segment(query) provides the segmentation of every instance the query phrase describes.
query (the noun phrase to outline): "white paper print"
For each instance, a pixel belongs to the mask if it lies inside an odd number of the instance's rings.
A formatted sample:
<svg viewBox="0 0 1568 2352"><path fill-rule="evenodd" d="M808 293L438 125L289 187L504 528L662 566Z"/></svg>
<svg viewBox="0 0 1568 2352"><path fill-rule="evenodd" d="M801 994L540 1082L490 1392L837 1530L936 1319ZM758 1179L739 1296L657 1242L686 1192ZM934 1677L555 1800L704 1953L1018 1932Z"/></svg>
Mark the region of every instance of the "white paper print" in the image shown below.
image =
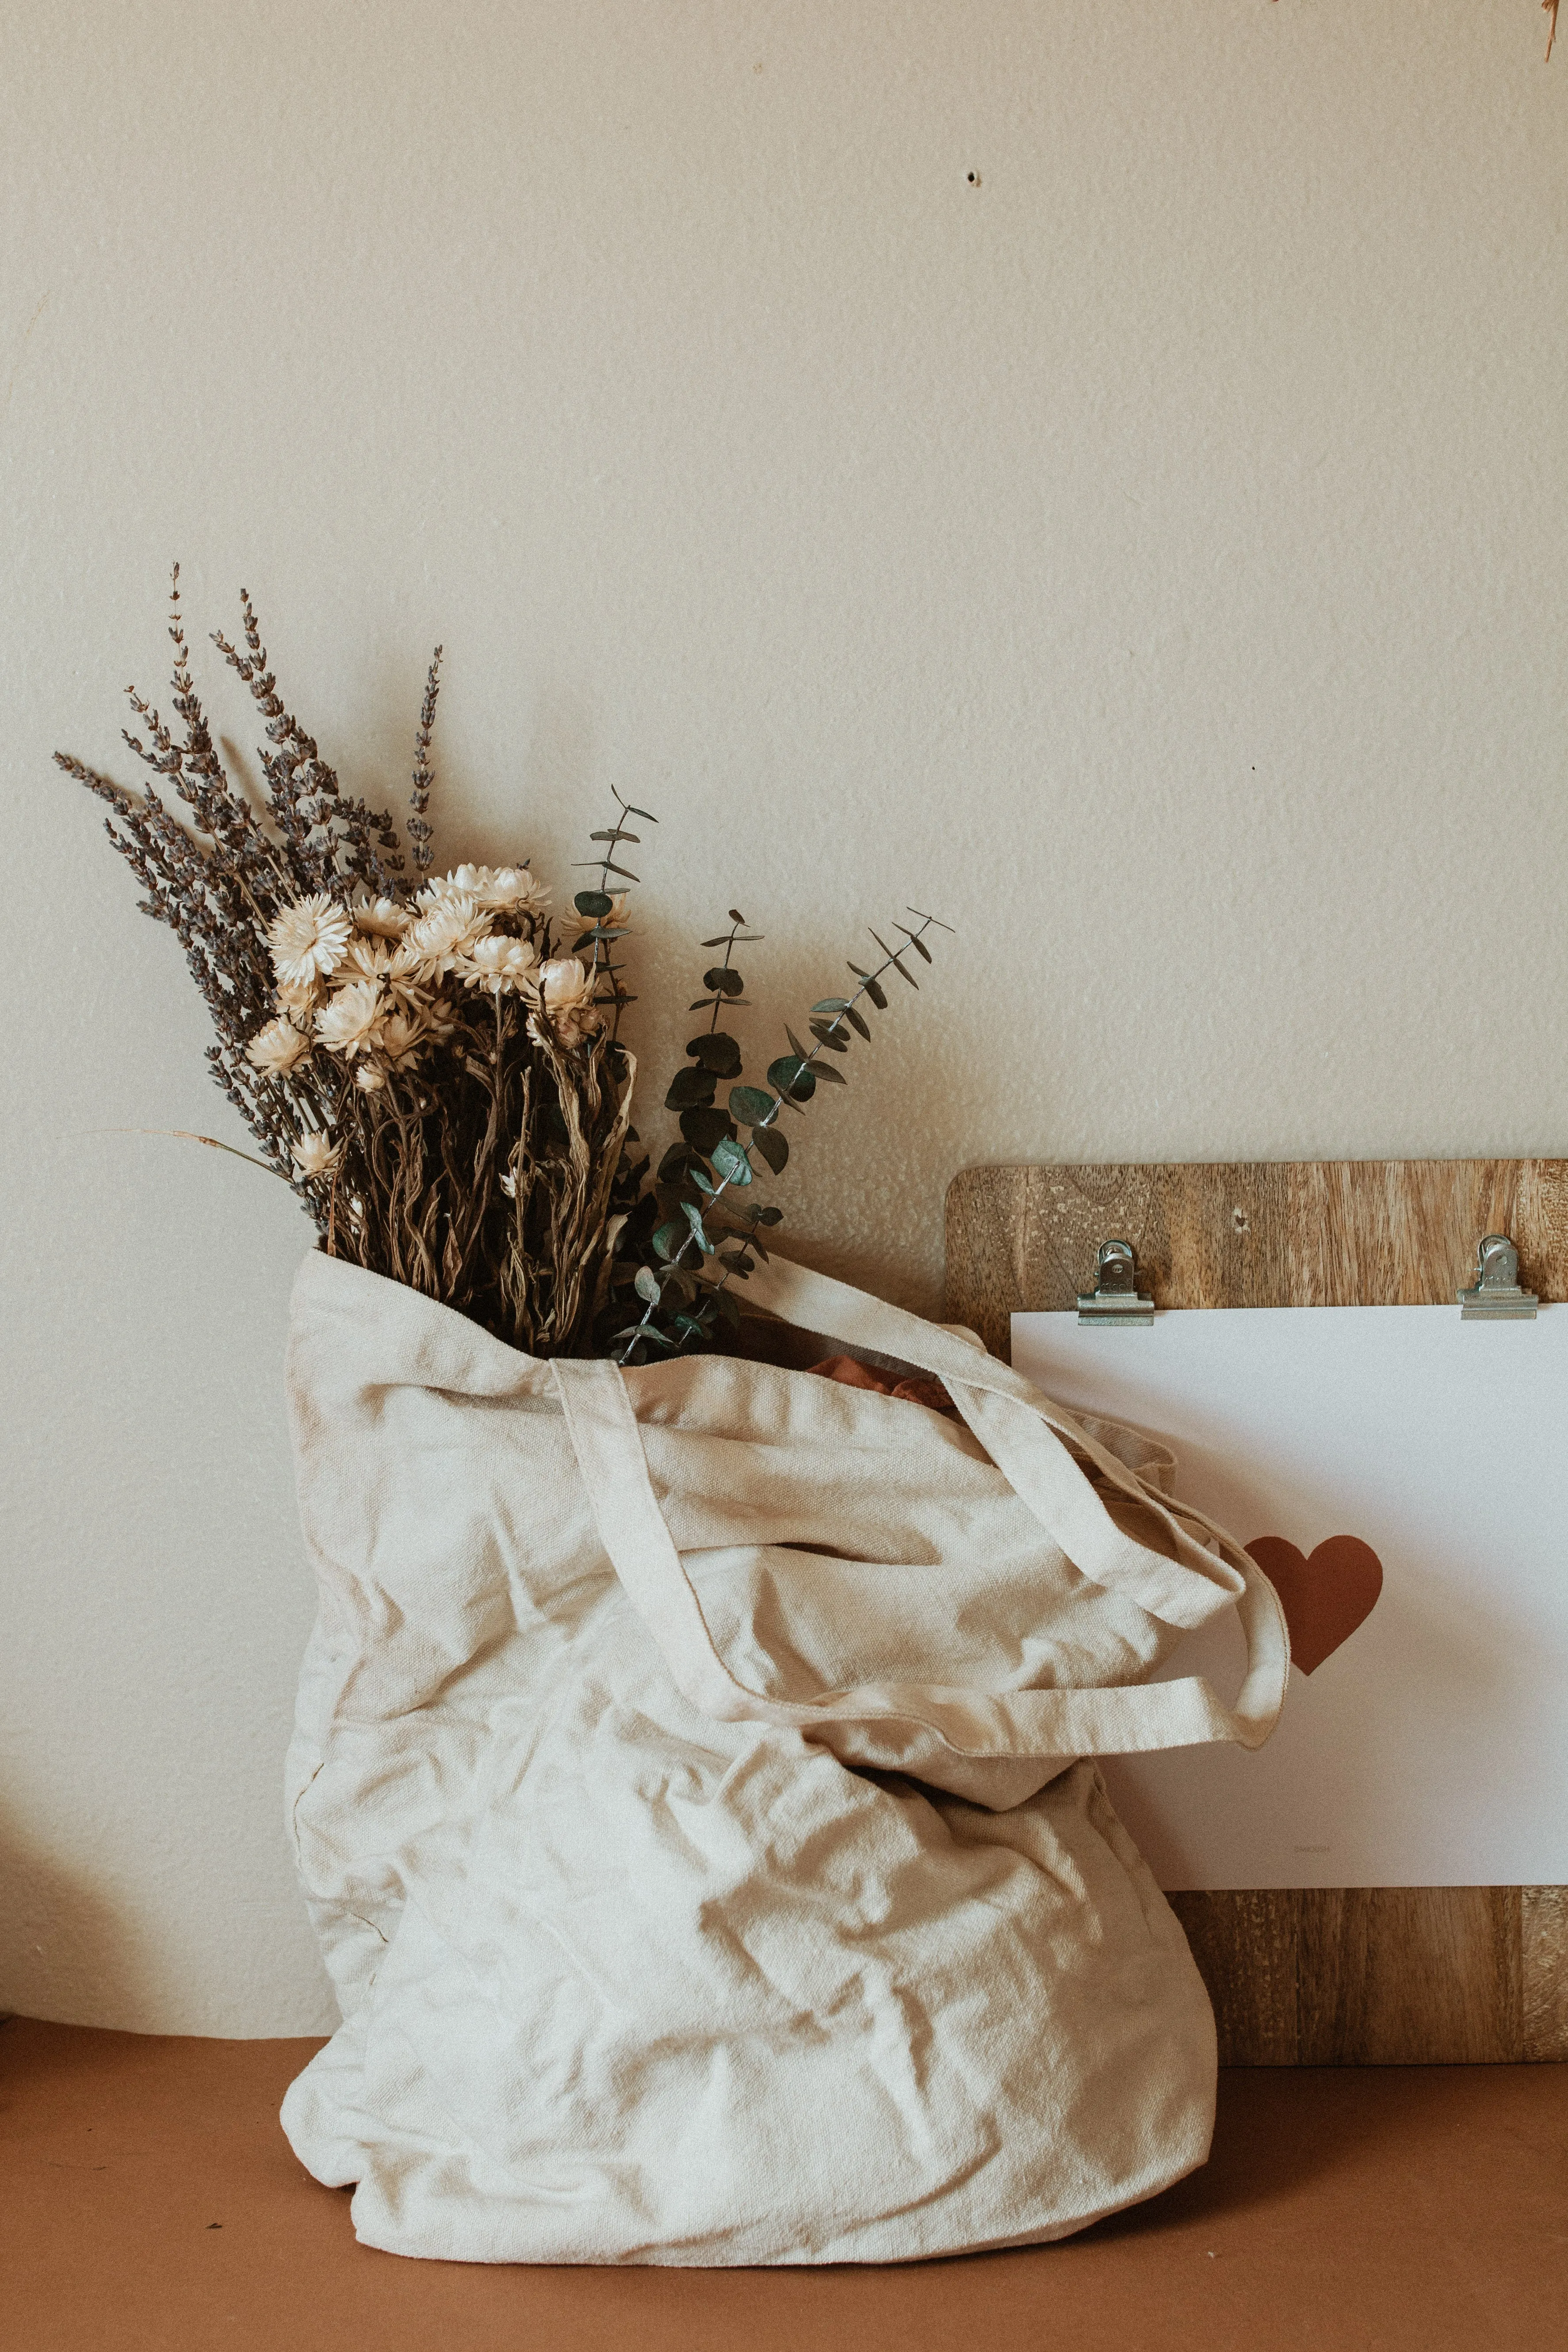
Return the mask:
<svg viewBox="0 0 1568 2352"><path fill-rule="evenodd" d="M1241 1309L1161 1312L1151 1328L1083 1328L1071 1312L1013 1317L1014 1366L1068 1410L1121 1418L1169 1441L1178 1457L1176 1490L1258 1550L1291 1618L1293 1666L1283 1719L1263 1751L1208 1748L1107 1761L1112 1799L1165 1888L1568 1883L1568 1306L1545 1307L1533 1322L1462 1323L1457 1307ZM1241 1679L1241 1635L1229 1619L1183 1643L1165 1672L1205 1674L1228 1698Z"/></svg>

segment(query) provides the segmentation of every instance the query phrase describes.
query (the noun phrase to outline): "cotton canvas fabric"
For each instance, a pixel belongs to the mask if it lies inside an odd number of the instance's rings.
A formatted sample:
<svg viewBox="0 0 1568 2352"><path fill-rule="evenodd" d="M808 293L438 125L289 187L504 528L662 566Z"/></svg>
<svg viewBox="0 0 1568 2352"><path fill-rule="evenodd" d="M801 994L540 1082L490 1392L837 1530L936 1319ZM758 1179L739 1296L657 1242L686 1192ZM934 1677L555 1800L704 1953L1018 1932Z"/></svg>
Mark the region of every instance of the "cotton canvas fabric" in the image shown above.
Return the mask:
<svg viewBox="0 0 1568 2352"><path fill-rule="evenodd" d="M1093 1756L1223 1738L1256 1747L1278 1716L1289 1659L1283 1619L1265 1580L1234 1542L1170 1502L1171 1455L1135 1433L1071 1420L972 1341L776 1259L752 1276L748 1299L847 1347L941 1379L961 1413L759 1363L713 1356L636 1369L522 1357L447 1307L317 1253L297 1281L287 1371L303 1527L321 1587L289 1763L289 1821L300 1876L345 2021L287 2095L284 2128L319 2180L354 2187L353 2226L365 2242L405 2254L483 2261L722 2264L889 2261L1055 2238L1158 2190L1205 2160L1213 2123L1213 2016L1178 1924L1108 1803ZM1185 1631L1234 1606L1247 1632L1249 1671L1233 1706L1194 1677L1151 1681Z"/></svg>

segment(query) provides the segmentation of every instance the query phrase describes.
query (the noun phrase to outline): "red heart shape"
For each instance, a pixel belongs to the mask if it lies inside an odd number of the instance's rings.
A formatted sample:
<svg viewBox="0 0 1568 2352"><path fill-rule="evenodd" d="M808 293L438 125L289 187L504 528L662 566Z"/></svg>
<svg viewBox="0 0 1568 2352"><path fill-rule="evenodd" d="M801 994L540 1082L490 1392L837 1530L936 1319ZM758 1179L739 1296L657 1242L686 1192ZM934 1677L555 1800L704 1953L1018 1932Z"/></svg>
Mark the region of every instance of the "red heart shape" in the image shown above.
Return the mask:
<svg viewBox="0 0 1568 2352"><path fill-rule="evenodd" d="M1363 1622L1379 1598L1383 1583L1383 1566L1373 1549L1354 1536L1338 1535L1321 1541L1307 1558L1295 1544L1282 1538L1263 1535L1245 1547L1272 1583L1283 1608L1289 1633L1292 1662L1309 1675Z"/></svg>

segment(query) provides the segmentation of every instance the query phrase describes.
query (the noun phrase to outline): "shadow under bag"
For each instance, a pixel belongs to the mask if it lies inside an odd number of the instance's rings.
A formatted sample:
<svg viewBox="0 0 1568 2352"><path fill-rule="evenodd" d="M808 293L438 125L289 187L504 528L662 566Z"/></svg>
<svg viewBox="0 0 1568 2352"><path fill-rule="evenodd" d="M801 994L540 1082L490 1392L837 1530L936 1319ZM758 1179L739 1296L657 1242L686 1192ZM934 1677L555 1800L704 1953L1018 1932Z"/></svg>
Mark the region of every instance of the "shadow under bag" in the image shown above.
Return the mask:
<svg viewBox="0 0 1568 2352"><path fill-rule="evenodd" d="M1210 2007L1177 1922L1105 1797L1095 1755L1268 1737L1284 1697L1288 1636L1269 1585L1233 1540L1169 1499L1170 1454L1115 1424L1074 1421L970 1339L777 1259L755 1269L746 1303L942 1380L962 1416L807 1374L711 1355L639 1368L522 1356L448 1308L344 1262L311 1255L295 1289L288 1374L303 1528L320 1582L321 1614L303 1664L288 1796L298 1866L345 2021L288 2093L282 2120L300 2160L323 2183L351 2184L359 2238L399 2253L470 2261L711 2265L896 2261L1055 2238L1159 2190L1205 2161L1213 2126L1216 2049ZM1150 1681L1186 1631L1236 1607L1249 1665L1233 1708L1197 1678Z"/></svg>

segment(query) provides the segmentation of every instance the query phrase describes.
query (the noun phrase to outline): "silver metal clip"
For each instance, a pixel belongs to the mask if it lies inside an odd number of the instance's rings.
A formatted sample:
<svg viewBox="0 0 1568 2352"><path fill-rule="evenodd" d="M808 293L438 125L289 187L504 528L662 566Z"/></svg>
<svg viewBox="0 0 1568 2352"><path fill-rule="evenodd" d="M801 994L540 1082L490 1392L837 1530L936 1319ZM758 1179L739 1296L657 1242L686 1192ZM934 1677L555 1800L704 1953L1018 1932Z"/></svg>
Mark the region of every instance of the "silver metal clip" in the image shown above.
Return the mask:
<svg viewBox="0 0 1568 2352"><path fill-rule="evenodd" d="M1121 1239L1110 1239L1100 1244L1097 1254L1096 1285L1092 1293L1078 1295L1078 1322L1081 1326L1132 1327L1152 1325L1154 1318L1153 1301L1138 1291L1135 1255L1131 1244Z"/></svg>
<svg viewBox="0 0 1568 2352"><path fill-rule="evenodd" d="M1489 1234L1479 1241L1475 1286L1457 1292L1462 1319L1532 1319L1537 1316L1538 1296L1520 1287L1517 1250L1506 1235Z"/></svg>

